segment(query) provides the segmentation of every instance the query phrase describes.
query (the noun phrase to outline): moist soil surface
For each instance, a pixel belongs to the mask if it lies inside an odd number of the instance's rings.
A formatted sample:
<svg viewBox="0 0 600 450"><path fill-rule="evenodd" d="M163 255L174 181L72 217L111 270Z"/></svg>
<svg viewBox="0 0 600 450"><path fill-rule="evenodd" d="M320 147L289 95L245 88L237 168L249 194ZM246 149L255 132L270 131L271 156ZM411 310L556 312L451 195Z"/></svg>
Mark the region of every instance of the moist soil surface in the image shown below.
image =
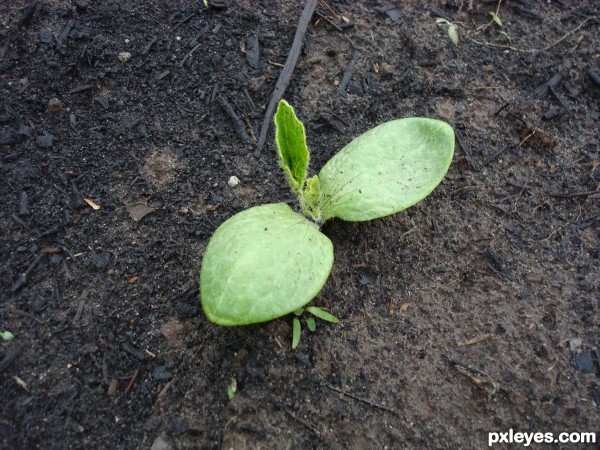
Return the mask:
<svg viewBox="0 0 600 450"><path fill-rule="evenodd" d="M0 228L0 329L15 336L0 343L0 447L18 449L50 448L173 449L204 448L481 448L488 445L488 432L597 432L600 428L599 182L600 57L599 6L595 1L405 2L335 0L318 6L303 40L302 52L284 95L306 125L313 174L342 146L373 126L399 117L422 116L447 120L456 129L456 151L447 177L428 199L399 214L361 224L329 220L321 229L334 243L335 261L331 276L313 304L325 307L342 320L338 326L320 321L315 332L304 331L298 350L290 349L292 316L253 326L221 327L208 322L200 305L198 283L199 266L209 238L220 223L249 206L282 201L298 207L277 164L272 128L260 156L255 155L256 141L268 103L292 43L304 2L265 1L213 2L209 10L199 1L5 1L0 6ZM232 376L238 382L234 397L227 398ZM488 11L495 10L503 26L493 22ZM227 184L233 175L241 181L235 188Z"/></svg>

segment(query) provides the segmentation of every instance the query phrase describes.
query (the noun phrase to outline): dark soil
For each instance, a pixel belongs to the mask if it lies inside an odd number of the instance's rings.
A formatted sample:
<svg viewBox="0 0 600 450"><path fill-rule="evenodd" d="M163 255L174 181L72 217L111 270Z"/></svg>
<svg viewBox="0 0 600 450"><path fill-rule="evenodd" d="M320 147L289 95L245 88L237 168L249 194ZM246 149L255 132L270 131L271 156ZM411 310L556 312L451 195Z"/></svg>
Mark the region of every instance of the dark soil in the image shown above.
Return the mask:
<svg viewBox="0 0 600 450"><path fill-rule="evenodd" d="M600 167L599 4L594 1L504 1L499 8L503 28L488 22L498 2L330 1L351 24L318 7L337 27L315 14L285 98L292 103L307 129L314 174L337 149L374 125L402 116L432 116L450 122L458 133L456 153L447 178L431 196L406 212L367 223L328 222L322 229L334 242L336 259L331 277L316 301L343 320L338 326L320 323L315 333L305 333L296 352L290 349L291 317L249 327L225 328L208 323L198 301L198 269L205 245L218 225L242 209L263 203L293 200L275 159L272 132L260 157L254 157L255 144L269 99L289 50L304 2L267 1L222 3L206 11L201 1L7 0L0 4L0 176L1 273L0 331L11 330L14 340L0 342L0 447L16 449L53 448L272 448L484 448L490 431L577 432L600 430ZM457 22L459 43L454 46L440 17ZM226 392L233 375L237 378L238 391L231 402ZM242 182L232 189L226 181L236 175ZM237 130L228 108L242 120ZM350 64L349 83L339 89Z"/></svg>

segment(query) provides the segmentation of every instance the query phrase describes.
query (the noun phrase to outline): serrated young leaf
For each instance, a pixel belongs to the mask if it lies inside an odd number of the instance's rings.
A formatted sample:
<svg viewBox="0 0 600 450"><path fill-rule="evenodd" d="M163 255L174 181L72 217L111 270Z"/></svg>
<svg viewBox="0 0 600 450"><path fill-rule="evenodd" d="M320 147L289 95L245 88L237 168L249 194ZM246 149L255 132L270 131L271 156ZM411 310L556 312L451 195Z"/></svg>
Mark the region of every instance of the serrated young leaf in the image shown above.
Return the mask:
<svg viewBox="0 0 600 450"><path fill-rule="evenodd" d="M449 167L453 156L455 141L453 127L442 121L426 118L406 118L387 122L368 131L355 139L329 160L319 173L321 218L323 221L335 217L349 221L366 221L396 213L415 204L429 195L443 179Z"/></svg>
<svg viewBox="0 0 600 450"><path fill-rule="evenodd" d="M253 207L236 214L219 226L210 240L204 253L200 275L200 293L202 306L209 320L220 325L230 326L251 324L271 320L293 312L310 302L320 291L328 278L333 262L333 246L330 240L320 232L316 224L295 212L284 202Z"/></svg>
<svg viewBox="0 0 600 450"><path fill-rule="evenodd" d="M293 191L298 193L302 190L306 176L309 160L309 156L303 124L296 117L293 107L284 100L281 100L278 105L277 111L274 117L276 128L276 144L281 166Z"/></svg>
<svg viewBox="0 0 600 450"><path fill-rule="evenodd" d="M314 175L314 176L308 179L306 183L306 188L303 193L304 203L303 207L308 215L313 218L318 219L319 213L319 203L320 187L318 175Z"/></svg>
<svg viewBox="0 0 600 450"><path fill-rule="evenodd" d="M296 317L294 317L292 323L292 341L291 348L295 350L298 346L300 341L301 333L301 325L300 320Z"/></svg>
<svg viewBox="0 0 600 450"><path fill-rule="evenodd" d="M312 306L306 308L306 310L315 316L325 321L332 323L339 323L339 319L326 311L320 308Z"/></svg>

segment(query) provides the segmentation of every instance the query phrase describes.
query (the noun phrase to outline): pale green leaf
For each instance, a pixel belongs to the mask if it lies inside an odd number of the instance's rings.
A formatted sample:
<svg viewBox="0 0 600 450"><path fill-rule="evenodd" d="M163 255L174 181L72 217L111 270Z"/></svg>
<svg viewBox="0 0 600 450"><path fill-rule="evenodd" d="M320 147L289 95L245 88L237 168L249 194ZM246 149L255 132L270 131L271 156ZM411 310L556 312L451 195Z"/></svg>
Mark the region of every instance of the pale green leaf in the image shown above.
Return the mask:
<svg viewBox="0 0 600 450"><path fill-rule="evenodd" d="M292 312L304 306L318 294L330 273L333 262L333 247L331 241L321 232L315 224L294 211L285 202L254 207L238 213L219 226L209 242L204 254L200 274L200 295L203 308L209 320L221 325L242 325L268 321Z"/></svg>
<svg viewBox="0 0 600 450"><path fill-rule="evenodd" d="M303 210L308 216L313 218L318 219L319 209L319 204L320 188L319 179L317 175L315 175L308 179L306 183L306 188L303 194Z"/></svg>
<svg viewBox="0 0 600 450"><path fill-rule="evenodd" d="M8 331L4 331L0 332L0 337L5 341L9 341L13 339L14 339L14 335L12 332Z"/></svg>
<svg viewBox="0 0 600 450"><path fill-rule="evenodd" d="M502 25L503 25L501 20L497 15L495 12L490 10L488 13L488 14L491 18L493 22L497 24L498 26L502 27Z"/></svg>
<svg viewBox="0 0 600 450"><path fill-rule="evenodd" d="M448 28L448 34L452 42L456 45L458 45L459 41L458 27L454 24L450 24Z"/></svg>
<svg viewBox="0 0 600 450"><path fill-rule="evenodd" d="M314 332L316 329L316 322L314 318L315 317L310 316L306 318L306 320L307 328L312 332Z"/></svg>
<svg viewBox="0 0 600 450"><path fill-rule="evenodd" d="M235 376L232 376L230 380L230 384L228 385L227 390L228 399L231 400L235 397L237 390L237 381Z"/></svg>
<svg viewBox="0 0 600 450"><path fill-rule="evenodd" d="M312 306L306 308L306 310L315 316L325 321L333 323L339 323L339 319L326 311L320 308Z"/></svg>
<svg viewBox="0 0 600 450"><path fill-rule="evenodd" d="M276 127L276 145L280 159L280 163L293 191L298 193L302 190L306 176L309 160L309 154L306 142L304 127L302 123L296 117L293 107L284 100L280 100L274 119Z"/></svg>
<svg viewBox="0 0 600 450"><path fill-rule="evenodd" d="M298 346L300 341L301 333L301 325L300 320L296 317L294 317L292 323L292 341L291 348L295 350Z"/></svg>
<svg viewBox="0 0 600 450"><path fill-rule="evenodd" d="M341 150L325 164L319 174L320 185L321 215L322 221L335 217L349 221L365 221L392 214L412 206L427 196L443 179L452 160L454 148L454 132L451 126L439 120L424 118L406 118L387 122L372 129L358 137Z"/></svg>

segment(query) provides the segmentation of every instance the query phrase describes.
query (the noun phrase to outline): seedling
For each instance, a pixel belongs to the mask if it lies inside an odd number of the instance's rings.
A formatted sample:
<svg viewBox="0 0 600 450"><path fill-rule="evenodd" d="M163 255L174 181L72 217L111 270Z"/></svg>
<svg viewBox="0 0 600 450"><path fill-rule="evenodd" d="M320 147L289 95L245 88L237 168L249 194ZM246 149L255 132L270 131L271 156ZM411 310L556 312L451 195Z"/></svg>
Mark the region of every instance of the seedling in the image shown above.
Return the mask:
<svg viewBox="0 0 600 450"><path fill-rule="evenodd" d="M234 374L230 379L230 383L227 388L227 395L229 400L232 400L235 396L237 392L237 380Z"/></svg>
<svg viewBox="0 0 600 450"><path fill-rule="evenodd" d="M310 158L303 125L297 118L292 107L282 99L275 116L277 148L281 167L293 192L297 195L302 215L283 202L252 207L236 214L219 226L206 247L200 273L200 295L204 312L210 321L223 326L245 325L267 321L289 314L304 307L320 292L328 277L333 264L333 245L327 236L320 232L319 225L330 219L337 218L348 221L366 221L390 215L410 207L430 194L443 179L451 162L454 149L454 133L451 126L442 121L426 118L409 118L394 120L378 126L357 137L328 161L318 174L306 179ZM307 311L321 319L326 312L318 308L308 307ZM300 330L300 320L294 316L293 328Z"/></svg>
<svg viewBox="0 0 600 450"><path fill-rule="evenodd" d="M310 306L305 309L304 308L294 311L295 316L292 320L292 342L291 346L293 350L299 345L301 333L301 323L300 318L306 310L308 312L312 314L306 317L306 324L309 331L314 332L316 329L316 325L315 316L325 321L336 324L339 323L339 319L321 308Z"/></svg>
<svg viewBox="0 0 600 450"><path fill-rule="evenodd" d="M9 341L13 339L14 339L14 335L12 332L8 331L4 331L0 332L0 337L5 341Z"/></svg>
<svg viewBox="0 0 600 450"><path fill-rule="evenodd" d="M458 28L456 23L451 22L446 19L442 18L437 18L435 22L439 25L447 25L448 27L447 33L453 44L458 45L459 41Z"/></svg>

